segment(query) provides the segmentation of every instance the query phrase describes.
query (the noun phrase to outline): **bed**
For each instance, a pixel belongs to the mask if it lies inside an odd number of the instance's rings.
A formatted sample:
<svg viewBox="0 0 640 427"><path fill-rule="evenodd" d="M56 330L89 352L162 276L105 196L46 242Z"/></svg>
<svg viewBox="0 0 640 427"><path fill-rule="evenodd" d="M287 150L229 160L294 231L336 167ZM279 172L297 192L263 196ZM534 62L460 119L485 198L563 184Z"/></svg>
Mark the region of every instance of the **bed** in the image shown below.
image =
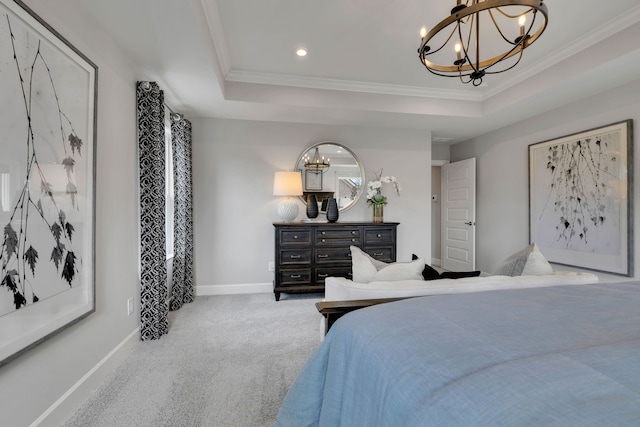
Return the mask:
<svg viewBox="0 0 640 427"><path fill-rule="evenodd" d="M322 344L309 359L288 392L280 409L276 426L478 426L567 426L640 425L640 283L630 282L614 284L593 284L419 297L374 306L349 313L336 322Z"/></svg>

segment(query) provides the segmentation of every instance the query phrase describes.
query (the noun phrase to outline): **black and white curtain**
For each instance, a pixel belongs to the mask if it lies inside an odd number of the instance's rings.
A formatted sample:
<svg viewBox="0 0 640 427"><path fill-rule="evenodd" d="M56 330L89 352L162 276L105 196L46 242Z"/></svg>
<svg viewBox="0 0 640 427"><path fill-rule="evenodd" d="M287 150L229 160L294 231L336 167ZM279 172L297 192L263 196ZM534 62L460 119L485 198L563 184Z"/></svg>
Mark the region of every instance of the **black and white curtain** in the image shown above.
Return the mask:
<svg viewBox="0 0 640 427"><path fill-rule="evenodd" d="M185 303L193 302L193 234L192 211L192 178L191 123L179 114L171 114L171 127L174 180L174 254L170 310L177 310Z"/></svg>
<svg viewBox="0 0 640 427"><path fill-rule="evenodd" d="M141 303L140 309L141 323L141 340L158 339L168 332L168 313L166 280L167 280L165 236L165 154L164 131L164 95L155 82L137 82L137 105L138 127L140 222L140 253Z"/></svg>

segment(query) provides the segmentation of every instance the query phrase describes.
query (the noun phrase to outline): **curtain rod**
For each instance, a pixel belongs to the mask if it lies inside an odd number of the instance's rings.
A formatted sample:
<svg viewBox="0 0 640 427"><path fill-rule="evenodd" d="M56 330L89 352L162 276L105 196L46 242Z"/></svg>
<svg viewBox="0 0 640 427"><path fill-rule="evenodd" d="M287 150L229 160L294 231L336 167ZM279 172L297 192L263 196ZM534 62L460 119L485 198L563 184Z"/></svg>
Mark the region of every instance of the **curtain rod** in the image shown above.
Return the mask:
<svg viewBox="0 0 640 427"><path fill-rule="evenodd" d="M165 102L164 101L164 106L169 110L171 114L176 115L180 118L177 120L182 120L184 117L184 115L173 110L173 109L170 105Z"/></svg>
<svg viewBox="0 0 640 427"><path fill-rule="evenodd" d="M169 110L171 114L175 114L179 116L181 120L182 119L184 118L184 114L176 112L170 105L165 102L163 102L164 106ZM141 85L142 85L143 89L148 90L150 89L150 81L140 81Z"/></svg>

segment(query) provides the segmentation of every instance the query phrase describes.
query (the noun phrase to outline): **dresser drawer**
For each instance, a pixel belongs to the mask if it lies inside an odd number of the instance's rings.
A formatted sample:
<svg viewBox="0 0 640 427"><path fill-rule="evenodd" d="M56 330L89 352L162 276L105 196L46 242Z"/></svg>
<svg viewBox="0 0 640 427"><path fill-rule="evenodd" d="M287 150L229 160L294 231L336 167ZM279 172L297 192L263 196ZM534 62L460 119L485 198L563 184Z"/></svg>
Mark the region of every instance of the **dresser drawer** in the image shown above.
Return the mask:
<svg viewBox="0 0 640 427"><path fill-rule="evenodd" d="M324 280L328 277L345 277L351 279L352 277L352 271L351 266L345 266L343 267L336 267L316 268L314 277L316 282L324 284Z"/></svg>
<svg viewBox="0 0 640 427"><path fill-rule="evenodd" d="M316 238L318 239L322 238L333 239L341 239L360 238L360 228L329 228L325 229L319 228L316 232Z"/></svg>
<svg viewBox="0 0 640 427"><path fill-rule="evenodd" d="M281 270L279 276L280 279L279 284L282 286L310 285L312 276L311 271L311 267L306 269L293 269Z"/></svg>
<svg viewBox="0 0 640 427"><path fill-rule="evenodd" d="M364 233L364 244L367 245L383 244L388 245L394 243L395 238L394 228L388 228L366 229Z"/></svg>
<svg viewBox="0 0 640 427"><path fill-rule="evenodd" d="M395 260L394 252L393 247L377 247L373 248L368 248L364 250L372 257L378 260L386 262L394 262Z"/></svg>
<svg viewBox="0 0 640 427"><path fill-rule="evenodd" d="M362 242L359 236L356 237L334 238L317 237L316 244L318 247L329 246L335 246L354 245L358 246Z"/></svg>
<svg viewBox="0 0 640 427"><path fill-rule="evenodd" d="M279 252L279 261L278 259L280 265L288 265L309 264L311 261L311 249L302 249L294 248L292 249L281 249Z"/></svg>
<svg viewBox="0 0 640 427"><path fill-rule="evenodd" d="M289 246L290 245L311 245L311 240L312 232L307 229L289 229L285 230L279 230L280 236L280 244Z"/></svg>
<svg viewBox="0 0 640 427"><path fill-rule="evenodd" d="M333 227L331 228L319 228L316 232L316 245L319 247L325 246L350 245L359 245L361 242L361 232L359 227Z"/></svg>
<svg viewBox="0 0 640 427"><path fill-rule="evenodd" d="M315 253L315 262L318 264L329 264L327 263L336 264L334 263L343 264L351 264L351 253L349 247L334 248L324 247L317 247Z"/></svg>

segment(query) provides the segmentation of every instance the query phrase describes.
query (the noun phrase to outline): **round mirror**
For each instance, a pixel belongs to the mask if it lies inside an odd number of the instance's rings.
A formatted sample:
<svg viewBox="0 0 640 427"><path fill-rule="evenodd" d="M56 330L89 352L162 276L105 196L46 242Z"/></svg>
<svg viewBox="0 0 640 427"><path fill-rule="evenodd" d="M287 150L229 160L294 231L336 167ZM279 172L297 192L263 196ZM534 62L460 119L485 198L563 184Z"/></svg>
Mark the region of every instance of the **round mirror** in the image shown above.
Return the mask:
<svg viewBox="0 0 640 427"><path fill-rule="evenodd" d="M335 198L340 212L344 211L354 206L363 193L365 176L364 169L358 158L352 150L336 142L327 141L315 144L305 150L298 159L295 169L301 171L303 183L303 194L301 198L306 204L311 195L315 195L321 212L325 212L328 199Z"/></svg>

